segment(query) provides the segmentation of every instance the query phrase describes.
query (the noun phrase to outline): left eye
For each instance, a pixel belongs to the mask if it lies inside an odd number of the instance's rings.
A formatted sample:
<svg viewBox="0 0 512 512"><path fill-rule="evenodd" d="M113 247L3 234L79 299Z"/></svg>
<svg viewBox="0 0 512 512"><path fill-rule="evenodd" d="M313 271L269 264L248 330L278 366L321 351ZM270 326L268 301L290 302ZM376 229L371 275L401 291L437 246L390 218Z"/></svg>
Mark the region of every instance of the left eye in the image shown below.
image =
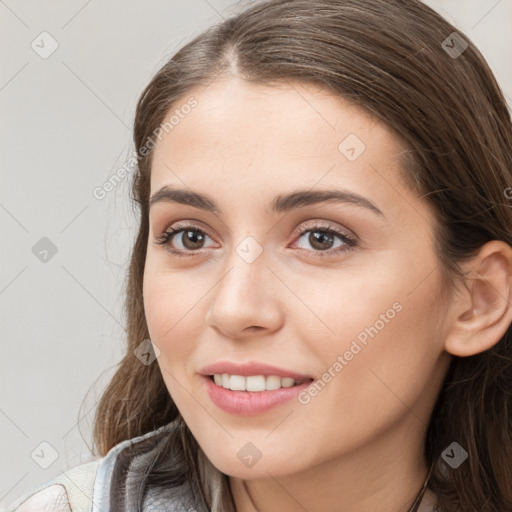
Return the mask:
<svg viewBox="0 0 512 512"><path fill-rule="evenodd" d="M318 251L325 252L329 250L348 245L349 247L352 241L350 238L343 234L330 229L320 229L309 229L304 231L300 234L299 241L304 238L310 245L314 251ZM334 245L336 237L340 242L338 245Z"/></svg>

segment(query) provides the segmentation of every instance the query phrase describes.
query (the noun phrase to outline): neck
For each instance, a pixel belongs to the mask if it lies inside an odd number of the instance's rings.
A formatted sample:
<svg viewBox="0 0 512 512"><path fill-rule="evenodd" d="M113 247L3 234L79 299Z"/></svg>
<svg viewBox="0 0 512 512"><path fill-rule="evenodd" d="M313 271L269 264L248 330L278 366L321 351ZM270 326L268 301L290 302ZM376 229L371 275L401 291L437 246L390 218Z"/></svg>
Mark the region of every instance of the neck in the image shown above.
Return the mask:
<svg viewBox="0 0 512 512"><path fill-rule="evenodd" d="M273 475L271 471L266 472L269 477L246 480L230 477L230 483L237 512L294 512L305 509L309 512L409 512L423 486L428 474L428 468L422 453L423 442L418 442L418 435L421 431L416 417L399 428L395 427L378 438L350 452L328 460L300 472L283 475ZM436 497L428 490L422 500L417 512L430 512ZM412 431L411 422L417 421Z"/></svg>

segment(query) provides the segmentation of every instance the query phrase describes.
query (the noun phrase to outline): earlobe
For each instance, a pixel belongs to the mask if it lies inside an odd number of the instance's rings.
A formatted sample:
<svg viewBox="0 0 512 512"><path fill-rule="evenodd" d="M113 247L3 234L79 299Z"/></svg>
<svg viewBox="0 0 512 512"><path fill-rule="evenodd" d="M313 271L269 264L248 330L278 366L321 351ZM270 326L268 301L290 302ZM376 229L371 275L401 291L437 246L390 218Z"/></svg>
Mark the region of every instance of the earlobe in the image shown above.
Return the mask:
<svg viewBox="0 0 512 512"><path fill-rule="evenodd" d="M465 357L477 354L489 349L501 340L512 322L512 248L503 241L494 240L485 244L469 264L469 269L467 281L467 291L457 301L455 319L450 326L445 339L445 350L451 354L461 357Z"/></svg>

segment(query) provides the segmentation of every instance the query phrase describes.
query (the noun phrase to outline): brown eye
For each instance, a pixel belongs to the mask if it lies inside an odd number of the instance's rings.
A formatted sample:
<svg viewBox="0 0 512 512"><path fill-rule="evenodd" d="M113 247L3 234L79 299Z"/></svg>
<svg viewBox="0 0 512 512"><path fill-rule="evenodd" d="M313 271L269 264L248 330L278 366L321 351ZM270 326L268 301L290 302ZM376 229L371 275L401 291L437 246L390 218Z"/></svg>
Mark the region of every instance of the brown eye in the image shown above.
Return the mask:
<svg viewBox="0 0 512 512"><path fill-rule="evenodd" d="M206 238L210 238L204 231L193 226L183 226L185 227L170 228L161 235L155 243L158 245L165 245L170 253L184 255L188 252L194 253L193 252L203 248Z"/></svg>
<svg viewBox="0 0 512 512"><path fill-rule="evenodd" d="M353 241L345 235L336 231L324 229L309 229L302 232L299 238L299 240L303 237L308 245L309 243L313 250L318 251L322 251L324 252L334 247L336 249L347 245L351 245ZM334 246L336 238L342 242L337 244L339 245Z"/></svg>
<svg viewBox="0 0 512 512"><path fill-rule="evenodd" d="M186 250L193 250L201 248L205 238L206 234L198 230L186 229L180 231L176 237L179 240Z"/></svg>
<svg viewBox="0 0 512 512"><path fill-rule="evenodd" d="M317 228L304 230L301 232L298 240L304 239L306 245L310 244L311 251L323 256L321 253L331 254L340 252L351 249L356 245L355 240L354 240L346 235L330 228ZM306 247L298 247L301 249L309 249ZM336 244L336 238L340 241Z"/></svg>
<svg viewBox="0 0 512 512"><path fill-rule="evenodd" d="M334 242L334 237L330 235L330 234L326 232L316 231L317 232L311 231L308 239L308 243L310 243L313 248L317 250L330 249Z"/></svg>

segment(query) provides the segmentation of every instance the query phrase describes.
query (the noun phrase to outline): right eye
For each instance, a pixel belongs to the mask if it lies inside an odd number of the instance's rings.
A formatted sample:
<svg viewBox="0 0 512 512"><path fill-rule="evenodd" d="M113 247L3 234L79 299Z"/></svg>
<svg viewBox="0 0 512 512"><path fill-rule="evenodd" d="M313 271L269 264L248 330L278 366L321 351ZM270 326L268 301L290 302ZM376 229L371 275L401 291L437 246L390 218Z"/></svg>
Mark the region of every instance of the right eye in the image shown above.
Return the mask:
<svg viewBox="0 0 512 512"><path fill-rule="evenodd" d="M202 249L206 237L210 238L208 234L195 226L188 224L187 224L169 228L160 235L155 243L158 245L168 246L165 248L172 254L176 256L190 256L195 254L186 254L189 252L197 252L198 249ZM176 248L170 245L175 242L175 238L181 247Z"/></svg>

